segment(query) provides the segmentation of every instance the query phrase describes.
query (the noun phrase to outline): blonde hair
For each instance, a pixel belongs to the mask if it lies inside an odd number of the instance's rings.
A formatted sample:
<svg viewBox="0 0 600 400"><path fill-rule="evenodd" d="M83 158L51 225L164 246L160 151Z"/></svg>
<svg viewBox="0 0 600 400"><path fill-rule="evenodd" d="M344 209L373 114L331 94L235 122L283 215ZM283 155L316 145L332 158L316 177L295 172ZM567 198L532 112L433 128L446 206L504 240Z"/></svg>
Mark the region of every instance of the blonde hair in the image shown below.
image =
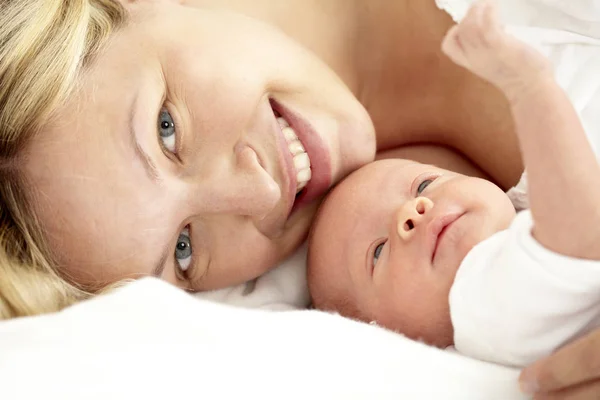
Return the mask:
<svg viewBox="0 0 600 400"><path fill-rule="evenodd" d="M44 239L43 231L31 206L31 194L26 190L27 182L20 169L28 143L52 113L73 89L79 75L106 42L112 33L126 22L126 12L116 0L10 0L0 2L0 319L57 311L79 300L87 298L90 294L61 275Z"/></svg>

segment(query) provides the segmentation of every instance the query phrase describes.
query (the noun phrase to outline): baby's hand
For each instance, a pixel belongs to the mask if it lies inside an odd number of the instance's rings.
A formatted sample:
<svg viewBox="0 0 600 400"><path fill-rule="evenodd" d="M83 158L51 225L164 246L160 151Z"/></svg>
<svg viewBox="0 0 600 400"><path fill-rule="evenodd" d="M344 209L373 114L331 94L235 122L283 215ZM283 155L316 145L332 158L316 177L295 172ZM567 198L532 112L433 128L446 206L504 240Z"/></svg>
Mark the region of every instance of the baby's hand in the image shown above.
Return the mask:
<svg viewBox="0 0 600 400"><path fill-rule="evenodd" d="M503 90L509 99L521 92L536 85L540 78L545 78L551 70L551 66L548 60L534 49L505 32L499 21L494 4L488 0L483 0L473 5L461 23L451 28L443 41L442 49L455 63L464 67Z"/></svg>

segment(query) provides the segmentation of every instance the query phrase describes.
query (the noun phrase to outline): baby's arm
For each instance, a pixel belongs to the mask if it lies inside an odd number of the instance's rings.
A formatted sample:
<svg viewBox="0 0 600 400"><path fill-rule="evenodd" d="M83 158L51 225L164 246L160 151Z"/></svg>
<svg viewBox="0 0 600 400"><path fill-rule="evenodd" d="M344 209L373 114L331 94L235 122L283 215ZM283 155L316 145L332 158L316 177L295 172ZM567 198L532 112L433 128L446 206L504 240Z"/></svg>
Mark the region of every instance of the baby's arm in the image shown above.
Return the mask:
<svg viewBox="0 0 600 400"><path fill-rule="evenodd" d="M533 235L540 244L557 253L574 257L600 260L600 167L588 142L577 114L563 90L554 81L551 65L541 54L503 31L497 20L492 3L485 1L473 6L463 21L449 32L443 44L443 50L452 60L495 85L504 92L510 103L528 175L531 210L534 222Z"/></svg>

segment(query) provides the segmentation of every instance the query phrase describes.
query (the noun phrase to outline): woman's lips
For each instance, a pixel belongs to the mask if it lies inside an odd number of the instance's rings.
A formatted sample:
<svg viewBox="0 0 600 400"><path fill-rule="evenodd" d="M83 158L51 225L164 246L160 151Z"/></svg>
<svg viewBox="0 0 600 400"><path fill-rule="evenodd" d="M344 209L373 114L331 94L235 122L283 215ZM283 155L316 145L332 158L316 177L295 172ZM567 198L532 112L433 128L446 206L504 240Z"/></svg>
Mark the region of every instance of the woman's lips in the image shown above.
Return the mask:
<svg viewBox="0 0 600 400"><path fill-rule="evenodd" d="M274 99L270 99L271 107L285 119L298 137L310 159L312 176L306 187L302 191L296 199L296 191L297 183L295 170L292 157L288 149L287 144L281 132L280 150L284 152L284 157L286 165L286 169L290 177L288 191L289 203L288 216L294 211L323 195L330 188L332 177L330 152L327 147L312 125L302 117Z"/></svg>
<svg viewBox="0 0 600 400"><path fill-rule="evenodd" d="M435 218L431 223L430 233L431 241L431 260L432 264L433 264L438 251L440 245L446 234L453 224L464 215L464 212L454 212Z"/></svg>

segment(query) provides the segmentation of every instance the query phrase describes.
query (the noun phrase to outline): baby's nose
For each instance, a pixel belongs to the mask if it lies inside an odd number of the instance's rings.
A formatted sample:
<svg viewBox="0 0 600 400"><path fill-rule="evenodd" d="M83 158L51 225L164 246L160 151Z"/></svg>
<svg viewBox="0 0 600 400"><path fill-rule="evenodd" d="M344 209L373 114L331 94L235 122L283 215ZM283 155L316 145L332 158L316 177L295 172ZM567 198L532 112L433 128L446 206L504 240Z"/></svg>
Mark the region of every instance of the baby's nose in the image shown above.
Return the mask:
<svg viewBox="0 0 600 400"><path fill-rule="evenodd" d="M423 222L425 216L433 207L434 203L429 199L425 197L417 197L417 198L403 204L400 208L397 213L396 229L399 237L404 240L408 240L411 239L415 232L415 228Z"/></svg>

